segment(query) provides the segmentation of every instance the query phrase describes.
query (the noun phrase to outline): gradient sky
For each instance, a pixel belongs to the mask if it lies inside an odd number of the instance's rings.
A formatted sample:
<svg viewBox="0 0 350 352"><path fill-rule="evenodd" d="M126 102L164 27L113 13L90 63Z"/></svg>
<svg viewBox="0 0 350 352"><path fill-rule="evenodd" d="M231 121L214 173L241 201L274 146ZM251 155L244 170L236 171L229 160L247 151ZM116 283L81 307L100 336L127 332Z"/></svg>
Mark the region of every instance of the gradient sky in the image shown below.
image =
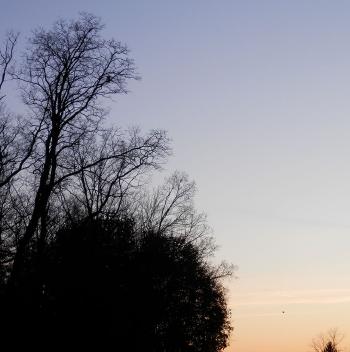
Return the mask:
<svg viewBox="0 0 350 352"><path fill-rule="evenodd" d="M196 202L198 209L206 212L219 246L218 257L238 265L237 278L228 282L234 331L229 352L308 352L312 337L335 326L349 336L344 341L345 346L350 346L350 105L350 2L337 0L276 0L202 1L70 0L53 1L43 0L0 0L0 34L11 28L21 31L23 40L38 25L48 26L59 17L75 18L79 11L88 11L100 16L106 24L105 34L129 44L143 81L132 83L130 95L119 97L111 106L110 120L122 126L138 125L144 129L161 128L167 129L173 140L174 156L169 160L164 175L176 169L186 171L196 182L199 190Z"/></svg>

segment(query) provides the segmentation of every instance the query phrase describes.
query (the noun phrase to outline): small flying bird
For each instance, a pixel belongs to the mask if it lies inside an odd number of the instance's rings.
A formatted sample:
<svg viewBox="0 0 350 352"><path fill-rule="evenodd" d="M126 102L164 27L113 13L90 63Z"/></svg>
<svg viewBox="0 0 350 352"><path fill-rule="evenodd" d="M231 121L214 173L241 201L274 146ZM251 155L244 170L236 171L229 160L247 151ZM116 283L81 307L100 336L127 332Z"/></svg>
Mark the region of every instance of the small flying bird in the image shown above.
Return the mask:
<svg viewBox="0 0 350 352"><path fill-rule="evenodd" d="M285 311L282 311L282 314L285 314Z"/></svg>

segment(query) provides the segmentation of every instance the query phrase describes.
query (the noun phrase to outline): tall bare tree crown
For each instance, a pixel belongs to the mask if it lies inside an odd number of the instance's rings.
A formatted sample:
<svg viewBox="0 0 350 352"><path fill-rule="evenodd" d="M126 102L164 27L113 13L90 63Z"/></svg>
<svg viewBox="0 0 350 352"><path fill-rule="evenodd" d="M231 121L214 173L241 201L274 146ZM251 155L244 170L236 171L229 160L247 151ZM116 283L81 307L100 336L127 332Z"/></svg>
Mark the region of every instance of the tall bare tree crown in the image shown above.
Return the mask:
<svg viewBox="0 0 350 352"><path fill-rule="evenodd" d="M23 260L25 249L37 233L39 240L39 247L44 245L48 232L49 211L52 206L52 196L58 192L76 195L77 189L66 182L80 176L80 191L87 196L87 173L90 175L107 163L109 170L114 170L113 178L113 187L107 187L105 196L99 193L98 207L94 210L90 209L90 215L95 215L101 212L111 197L118 198L114 194L125 194L121 190L122 185L127 185L139 175L149 169L158 167L160 162L169 152L168 139L164 131L154 130L144 137L136 129L128 136L110 131L108 134L102 124L105 113L102 100L116 95L127 93L127 82L131 79L137 79L136 69L126 46L113 39L104 39L101 34L103 27L99 18L93 15L83 13L78 20L67 21L61 20L57 21L50 30L39 28L33 32L20 69L11 72L11 77L19 82L24 103L31 109L31 115L27 120L29 145L16 169L16 174L29 167L36 176L30 186L34 189L33 202L33 209L27 220L26 230L19 238L12 272L17 272ZM14 172L2 182L9 182Z"/></svg>

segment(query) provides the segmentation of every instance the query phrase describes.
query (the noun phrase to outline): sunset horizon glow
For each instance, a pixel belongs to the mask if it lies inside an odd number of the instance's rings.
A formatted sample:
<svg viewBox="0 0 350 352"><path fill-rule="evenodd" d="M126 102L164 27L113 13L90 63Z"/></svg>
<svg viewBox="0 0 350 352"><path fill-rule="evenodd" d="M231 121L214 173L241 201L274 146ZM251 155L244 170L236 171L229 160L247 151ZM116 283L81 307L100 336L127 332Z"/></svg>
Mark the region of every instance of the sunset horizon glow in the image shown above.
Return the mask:
<svg viewBox="0 0 350 352"><path fill-rule="evenodd" d="M350 98L350 1L305 0L285 1L273 0L165 1L155 0L145 1L79 0L75 1L13 0L3 2L0 14L0 32L2 36L10 29L21 32L18 51L22 50L32 30L39 26L48 27L59 18L76 18L82 10L101 17L107 39L112 36L129 46L142 80L131 83L129 94L105 103L110 112L107 122L124 128L138 126L145 131L155 128L167 130L172 140L173 155L155 179L162 179L176 170L185 171L197 184L196 209L206 212L218 248L214 261L224 260L237 266L236 277L226 281L234 329L227 352L312 352L310 345L313 338L335 327L346 336L342 342L345 352L350 350ZM9 108L16 112L17 101L9 99Z"/></svg>

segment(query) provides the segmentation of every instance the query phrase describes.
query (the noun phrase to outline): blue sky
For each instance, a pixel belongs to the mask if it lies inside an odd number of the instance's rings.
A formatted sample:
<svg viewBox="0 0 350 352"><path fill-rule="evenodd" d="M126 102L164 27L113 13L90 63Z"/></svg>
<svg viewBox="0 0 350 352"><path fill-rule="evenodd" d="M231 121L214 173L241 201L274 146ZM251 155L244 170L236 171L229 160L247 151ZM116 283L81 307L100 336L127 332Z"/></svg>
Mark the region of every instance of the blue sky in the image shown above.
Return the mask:
<svg viewBox="0 0 350 352"><path fill-rule="evenodd" d="M110 103L110 121L121 126L139 125L144 129L165 128L172 138L174 154L167 165L164 175L176 169L188 172L198 185L197 207L206 212L219 246L218 257L239 265L238 279L229 282L235 329L233 343L229 350L240 352L254 352L254 342L271 352L278 352L284 343L275 341L262 336L257 332L270 323L273 329L282 329L275 310L277 304L283 305L283 297L288 296L285 305L296 311L287 326L294 331L293 345L285 342L284 351L308 350L307 344L317 333L337 325L343 330L350 322L341 317L341 312L349 308L348 298L350 287L349 269L350 225L350 98L350 2L314 0L276 1L204 1L38 1L2 0L0 16L0 34L11 28L21 31L23 40L37 25L48 26L59 17L67 18L76 17L79 11L88 11L100 16L106 25L105 34L128 44L143 79L130 85L131 93ZM262 295L257 304L250 304L256 295ZM256 339L251 339L252 329L256 329Z"/></svg>

